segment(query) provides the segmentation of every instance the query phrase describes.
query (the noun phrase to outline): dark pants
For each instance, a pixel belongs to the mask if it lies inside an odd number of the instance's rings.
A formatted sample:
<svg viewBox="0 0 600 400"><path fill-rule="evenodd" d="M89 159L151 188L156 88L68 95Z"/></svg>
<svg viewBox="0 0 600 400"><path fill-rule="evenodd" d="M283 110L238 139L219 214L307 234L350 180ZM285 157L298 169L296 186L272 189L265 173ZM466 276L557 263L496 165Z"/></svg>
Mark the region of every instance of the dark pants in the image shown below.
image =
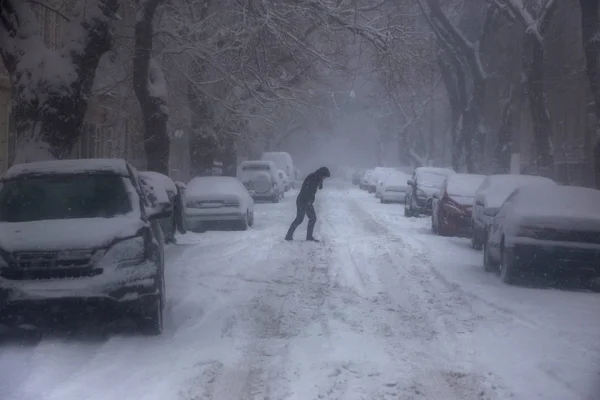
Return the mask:
<svg viewBox="0 0 600 400"><path fill-rule="evenodd" d="M307 239L313 238L313 232L315 224L317 219L315 211L313 205L302 201L297 201L297 215L295 219L292 223L285 238L291 239L296 229L303 221L305 214L308 218Z"/></svg>

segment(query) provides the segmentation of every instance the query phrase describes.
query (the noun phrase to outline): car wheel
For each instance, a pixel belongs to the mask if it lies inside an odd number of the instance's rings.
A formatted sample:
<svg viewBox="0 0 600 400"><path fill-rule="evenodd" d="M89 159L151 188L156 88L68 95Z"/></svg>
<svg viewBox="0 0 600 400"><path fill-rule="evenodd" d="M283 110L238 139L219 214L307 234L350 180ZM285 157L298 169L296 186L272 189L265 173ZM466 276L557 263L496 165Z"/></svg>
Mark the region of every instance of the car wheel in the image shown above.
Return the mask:
<svg viewBox="0 0 600 400"><path fill-rule="evenodd" d="M498 267L496 263L493 260L490 255L488 246L487 241L486 241L483 246L483 266L485 271L488 272L493 272L497 271Z"/></svg>
<svg viewBox="0 0 600 400"><path fill-rule="evenodd" d="M159 290L159 294L154 297L148 304L141 321L140 326L141 331L145 334L153 336L157 336L162 334L164 326L163 325L163 318L165 294L164 276L160 276Z"/></svg>
<svg viewBox="0 0 600 400"><path fill-rule="evenodd" d="M515 259L514 254L511 250L507 249L502 246L500 269L500 278L504 283L509 284L514 284L517 282L518 272L517 260Z"/></svg>
<svg viewBox="0 0 600 400"><path fill-rule="evenodd" d="M249 225L249 215L248 210L246 214L244 217L240 222L240 230L244 231L248 229Z"/></svg>
<svg viewBox="0 0 600 400"><path fill-rule="evenodd" d="M477 236L477 235L474 225L471 230L472 234L471 239L471 245L473 249L478 250L482 250L483 246L483 245L481 241Z"/></svg>

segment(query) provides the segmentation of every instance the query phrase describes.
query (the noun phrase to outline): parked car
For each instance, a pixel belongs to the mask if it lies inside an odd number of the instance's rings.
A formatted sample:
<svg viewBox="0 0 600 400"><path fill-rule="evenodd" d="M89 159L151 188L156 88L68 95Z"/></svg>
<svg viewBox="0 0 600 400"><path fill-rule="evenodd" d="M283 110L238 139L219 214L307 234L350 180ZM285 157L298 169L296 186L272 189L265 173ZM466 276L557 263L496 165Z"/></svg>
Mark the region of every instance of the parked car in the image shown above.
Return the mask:
<svg viewBox="0 0 600 400"><path fill-rule="evenodd" d="M171 178L163 174L153 171L141 171L139 174L142 182L156 190L160 190L166 192L172 206L172 215L168 218L162 219L158 221L165 236L165 243L175 243L175 231L184 234L188 231L185 224L185 202L183 196L184 187L175 183Z"/></svg>
<svg viewBox="0 0 600 400"><path fill-rule="evenodd" d="M363 170L354 170L352 176L352 184L356 186L360 186L361 182L361 179L364 174L365 171Z"/></svg>
<svg viewBox="0 0 600 400"><path fill-rule="evenodd" d="M150 334L160 334L163 329L163 312L165 301L164 266L164 247L161 229L155 221L169 217L172 211L166 193L155 192L143 186L134 167L119 159L87 159L37 162L14 165L0 178L0 316L5 324L21 323L31 310L43 310L47 312L34 314L53 318L53 310L72 309L69 315L79 311L88 313L81 304L115 307L131 315L136 315L140 329Z"/></svg>
<svg viewBox="0 0 600 400"><path fill-rule="evenodd" d="M236 224L240 230L245 230L254 223L254 201L250 193L238 179L231 177L216 177L208 176L194 178L187 184L186 195L186 216L187 224L193 232L204 232L210 225Z"/></svg>
<svg viewBox="0 0 600 400"><path fill-rule="evenodd" d="M431 201L427 201L432 198L434 193L438 192L447 175L455 174L454 170L446 168L430 167L417 167L414 171L411 179L407 182L409 186L405 201L405 217L416 216L431 213Z"/></svg>
<svg viewBox="0 0 600 400"><path fill-rule="evenodd" d="M547 184L556 185L554 181L548 178L538 176L526 175L517 175L503 174L501 175L492 175L487 177L479 188L475 196L475 200L472 212L472 237L471 244L474 249L480 250L486 241L486 237L492 218L483 213L484 208L498 209L512 192L519 187L530 185Z"/></svg>
<svg viewBox="0 0 600 400"><path fill-rule="evenodd" d="M277 204L283 197L284 190L279 177L276 166L272 161L244 161L238 166L237 178L241 181L248 191L250 191L254 200L269 200Z"/></svg>
<svg viewBox="0 0 600 400"><path fill-rule="evenodd" d="M366 170L361 178L360 185L360 189L367 191L369 190L369 186L372 179L371 179L373 172L373 170Z"/></svg>
<svg viewBox="0 0 600 400"><path fill-rule="evenodd" d="M447 176L438 193L433 193L432 214L432 231L441 235L448 236L471 236L471 215L476 193L478 189L487 177L483 175L457 173Z"/></svg>
<svg viewBox="0 0 600 400"><path fill-rule="evenodd" d="M381 203L400 203L404 202L407 193L409 189L407 182L410 177L410 175L400 171L396 171L396 172L387 177L387 179L383 182L380 199Z"/></svg>
<svg viewBox="0 0 600 400"><path fill-rule="evenodd" d="M293 160L290 154L286 152L264 152L261 156L261 161L272 161L275 165L278 170L282 170L286 173L288 177L292 177L294 175L295 171ZM295 188L295 183L293 179L291 182L292 188Z"/></svg>
<svg viewBox="0 0 600 400"><path fill-rule="evenodd" d="M581 187L554 185L521 186L510 195L499 209L485 208L484 213L494 218L484 248L484 268L488 271L499 269L502 281L506 283L516 283L531 277L537 269L548 273L556 269L569 271L573 275L583 273L596 278L600 272L600 196L600 191Z"/></svg>
<svg viewBox="0 0 600 400"><path fill-rule="evenodd" d="M387 167L377 167L374 171L375 177L376 175L375 182L375 197L380 199L384 181L392 174L398 172L396 169Z"/></svg>
<svg viewBox="0 0 600 400"><path fill-rule="evenodd" d="M284 187L284 192L285 192L289 191L292 187L292 183L286 172L282 170L278 170L278 174L279 178L282 183Z"/></svg>

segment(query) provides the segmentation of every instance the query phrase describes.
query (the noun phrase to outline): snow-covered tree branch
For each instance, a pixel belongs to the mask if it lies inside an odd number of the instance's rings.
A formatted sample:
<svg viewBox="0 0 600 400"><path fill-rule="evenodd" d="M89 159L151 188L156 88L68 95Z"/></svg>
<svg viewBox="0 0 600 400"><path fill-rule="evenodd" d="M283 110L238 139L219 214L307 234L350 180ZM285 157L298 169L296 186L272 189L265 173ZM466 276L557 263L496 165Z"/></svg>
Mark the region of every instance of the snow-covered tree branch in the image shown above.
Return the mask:
<svg viewBox="0 0 600 400"><path fill-rule="evenodd" d="M16 161L21 162L43 159L68 157L80 134L98 64L103 54L110 49L112 38L112 26L118 7L118 0L81 0L77 2L73 15L59 44L56 49L49 49L44 43L37 18L30 5L20 0L1 0L0 5L0 53L11 80L13 97L12 112L15 119L18 141Z"/></svg>

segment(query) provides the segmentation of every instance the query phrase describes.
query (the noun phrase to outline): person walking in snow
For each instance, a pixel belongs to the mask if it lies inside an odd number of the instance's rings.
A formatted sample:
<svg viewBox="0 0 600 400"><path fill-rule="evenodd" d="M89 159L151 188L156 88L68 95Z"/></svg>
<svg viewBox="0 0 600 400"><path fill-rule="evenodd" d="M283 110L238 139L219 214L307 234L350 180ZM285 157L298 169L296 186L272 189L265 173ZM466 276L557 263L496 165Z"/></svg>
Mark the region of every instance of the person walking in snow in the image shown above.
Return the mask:
<svg viewBox="0 0 600 400"><path fill-rule="evenodd" d="M308 223L306 240L318 242L313 236L313 232L317 217L313 205L317 189L323 189L323 180L328 177L330 177L330 173L329 169L325 167L321 167L316 171L308 175L305 179L296 200L297 210L297 214L288 231L285 240L289 241L293 240L293 236L296 229L303 221L305 215L308 216Z"/></svg>

